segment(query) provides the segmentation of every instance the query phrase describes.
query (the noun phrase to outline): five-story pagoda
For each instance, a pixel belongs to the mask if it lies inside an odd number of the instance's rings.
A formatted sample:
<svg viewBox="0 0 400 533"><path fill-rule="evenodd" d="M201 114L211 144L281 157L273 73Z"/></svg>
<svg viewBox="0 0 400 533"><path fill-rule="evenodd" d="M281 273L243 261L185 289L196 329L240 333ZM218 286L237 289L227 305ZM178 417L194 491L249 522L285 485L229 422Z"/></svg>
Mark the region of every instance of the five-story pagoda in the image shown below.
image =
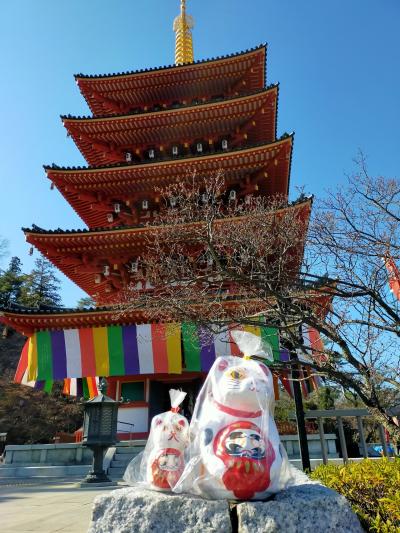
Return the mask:
<svg viewBox="0 0 400 533"><path fill-rule="evenodd" d="M175 19L176 45L176 65L113 75L76 75L76 82L92 113L89 117L63 116L63 124L88 163L87 167L45 167L47 176L89 228L83 230L49 231L35 226L24 230L28 242L95 300L97 308L89 310L49 310L8 309L2 311L1 320L28 337L17 374L17 380L39 383L65 379L67 390L70 380L103 376L111 378L109 394L125 400L119 415L121 437L128 432L127 425L134 424L133 436L147 436L151 416L167 407L168 389L172 384L195 395L216 354L236 353L235 345L216 335L212 345L200 346L197 354L188 353L182 328L160 323L147 324L141 309L132 309L121 317L114 308L129 285L145 290L149 287L140 267L140 257L146 248L148 224L161 209L159 189L182 181L195 172L206 178L222 171L229 191L239 199L249 195L288 195L293 139L289 134L277 139L278 85L266 85L266 44L242 53L203 61L193 62L192 19L187 14L182 0L180 15ZM302 209L302 218L309 218L310 200L287 208Z"/></svg>

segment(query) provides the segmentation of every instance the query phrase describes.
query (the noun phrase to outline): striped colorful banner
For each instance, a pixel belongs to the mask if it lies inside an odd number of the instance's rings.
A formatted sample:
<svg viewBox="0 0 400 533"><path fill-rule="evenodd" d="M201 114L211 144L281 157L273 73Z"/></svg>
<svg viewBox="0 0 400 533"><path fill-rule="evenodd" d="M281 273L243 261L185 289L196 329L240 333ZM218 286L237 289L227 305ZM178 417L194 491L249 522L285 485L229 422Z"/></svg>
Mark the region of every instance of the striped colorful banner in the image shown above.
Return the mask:
<svg viewBox="0 0 400 533"><path fill-rule="evenodd" d="M23 356L28 362L28 377L30 381L44 381L97 376L116 376L154 374L182 374L182 359L181 336L183 343L184 366L186 371L199 372L207 372L211 367L216 357L223 355L242 355L229 332L211 333L207 328L188 323L180 324L151 324L48 331L39 331L30 337L28 347ZM244 330L259 336L272 347L275 361L286 360L280 357L285 354L279 348L279 338L277 329L261 326L243 326Z"/></svg>
<svg viewBox="0 0 400 533"><path fill-rule="evenodd" d="M237 345L232 338L229 329L223 331L219 333L215 333L204 327L191 323L182 323L182 330L183 349L185 362L185 369L188 371L198 371L207 372L211 367L216 357L227 355L240 356L242 355ZM261 324L260 326L240 326L232 328L233 331L239 329L253 334L259 337L271 347L275 361L281 361L281 353L279 345L279 339L278 330L275 328L266 327Z"/></svg>
<svg viewBox="0 0 400 533"><path fill-rule="evenodd" d="M243 330L253 334L259 337L261 337L262 341L270 346L272 350L274 362L281 360L280 355L281 355L280 348L279 340L279 336L277 328L269 327L262 324L264 320L261 316L260 321L260 326L244 326Z"/></svg>
<svg viewBox="0 0 400 533"><path fill-rule="evenodd" d="M15 373L14 382L22 384L30 387L36 390L42 390L46 392L51 392L53 387L54 381L52 380L42 380L32 379L29 375L28 369L29 359L31 357L33 348L32 339L28 339L25 344L21 353L20 359Z"/></svg>
<svg viewBox="0 0 400 533"><path fill-rule="evenodd" d="M114 326L73 330L39 331L30 337L27 351L28 371L29 380L62 380L66 378L74 378L98 376L117 376L160 373L173 374L180 374L182 370L181 329L179 325L173 324L146 324L148 325Z"/></svg>
<svg viewBox="0 0 400 533"><path fill-rule="evenodd" d="M229 330L216 333L192 323L181 324L152 324L75 329L71 330L39 331L30 337L23 348L14 381L44 390L50 391L55 380L64 381L64 393L87 398L95 396L98 392L96 377L166 374L181 374L183 369L188 372L208 372L216 357L226 355L242 356L241 352L232 338ZM261 337L263 341L271 346L275 362L288 362L291 356L286 349L280 348L278 329L264 326L261 322L259 326L244 326L232 328L243 330ZM320 378L309 374L309 370L305 366L301 371L303 394L307 393L321 384ZM322 341L315 331L307 330L306 340L310 345L310 351L315 350L320 354L323 349ZM291 395L290 371L281 370L279 377L285 389ZM277 395L279 390L275 379L274 386Z"/></svg>
<svg viewBox="0 0 400 533"><path fill-rule="evenodd" d="M242 355L231 337L229 331L223 331L219 333L214 333L204 327L191 323L182 323L182 334L183 348L185 363L185 371L204 372L209 371L217 356L232 355Z"/></svg>
<svg viewBox="0 0 400 533"><path fill-rule="evenodd" d="M99 377L88 377L86 378L68 378L64 379L63 394L80 398L89 399L93 398L99 394Z"/></svg>
<svg viewBox="0 0 400 533"><path fill-rule="evenodd" d="M149 374L182 374L182 361L181 338L183 347L184 369L191 372L208 372L216 357L226 355L242 356L229 331L212 333L207 329L188 323L181 324L163 324L116 326L59 331L40 331L28 339L22 351L14 381L50 393L55 380L64 381L63 393L77 397L92 398L98 394L98 376L119 376ZM261 337L271 346L275 361L287 362L291 359L289 353L285 348L280 349L278 331L274 328L261 326L246 326L239 328ZM301 387L304 396L321 386L321 378L312 374L312 370L308 367L300 366ZM293 396L291 373L289 369L280 371L274 378L275 399L279 399L278 377L289 395ZM312 333L307 335L307 340L313 339L313 346L321 353L323 346L321 339Z"/></svg>
<svg viewBox="0 0 400 533"><path fill-rule="evenodd" d="M25 344L21 353L20 359L15 373L14 382L17 383L28 386L36 390L41 390L48 393L52 392L54 381L53 379L41 380L29 380L28 373L28 361L30 344L33 339L28 339ZM86 399L90 399L98 395L98 389L99 377L88 377L86 378L66 378L63 380L63 393L71 396L75 396L79 398L83 397Z"/></svg>

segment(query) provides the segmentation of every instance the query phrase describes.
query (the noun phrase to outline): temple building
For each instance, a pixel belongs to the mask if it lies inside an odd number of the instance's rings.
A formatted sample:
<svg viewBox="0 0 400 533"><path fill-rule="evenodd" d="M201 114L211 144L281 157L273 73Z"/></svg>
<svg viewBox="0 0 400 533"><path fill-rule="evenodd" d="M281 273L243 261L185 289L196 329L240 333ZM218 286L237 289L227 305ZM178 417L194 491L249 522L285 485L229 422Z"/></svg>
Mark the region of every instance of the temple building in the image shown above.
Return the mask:
<svg viewBox="0 0 400 533"><path fill-rule="evenodd" d="M46 230L35 226L24 229L26 240L93 299L97 307L88 310L68 309L32 309L12 308L0 310L0 320L28 337L16 376L17 381L49 389L54 381L64 380L65 393L83 394L78 387L86 387L89 395L96 394L96 377L108 377L110 386L108 394L124 401L119 412L119 435L146 438L152 415L168 408L168 389L172 386L189 392L184 409L190 409L196 394L216 355L238 354L238 349L228 338L216 335L210 344L204 345L199 341L197 351L189 348L185 325L156 323L148 324L142 311L133 309L121 316L115 309L124 290L131 284L143 290L152 290L140 268L140 259L146 248L148 224L163 206L157 191L163 187L183 181L195 171L205 177L223 172L230 196L240 199L252 195L288 195L293 145L293 135L277 136L278 84L268 85L266 75L266 45L227 56L194 62L192 36L193 20L186 12L185 0L181 0L181 14L175 20L176 44L175 65L116 74L75 76L77 84L91 111L91 116L62 116L64 126L87 162L87 167L45 166L47 177L88 227L81 230ZM287 206L298 211L301 218L307 221L311 208L310 198ZM276 360L283 357L277 333L270 332Z"/></svg>

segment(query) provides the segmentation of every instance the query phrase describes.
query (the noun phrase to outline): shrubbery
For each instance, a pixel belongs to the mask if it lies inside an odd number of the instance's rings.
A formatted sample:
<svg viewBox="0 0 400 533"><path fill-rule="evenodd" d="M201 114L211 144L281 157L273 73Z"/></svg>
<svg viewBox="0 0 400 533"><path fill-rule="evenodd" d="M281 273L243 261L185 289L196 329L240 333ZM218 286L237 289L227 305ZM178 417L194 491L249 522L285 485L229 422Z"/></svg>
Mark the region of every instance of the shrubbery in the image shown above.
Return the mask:
<svg viewBox="0 0 400 533"><path fill-rule="evenodd" d="M391 460L384 458L379 460L366 459L358 463L349 463L343 466L331 465L322 465L316 468L311 474L312 479L319 480L327 486L335 490L346 497L357 514L364 528L368 531L382 533L400 533L400 459Z"/></svg>

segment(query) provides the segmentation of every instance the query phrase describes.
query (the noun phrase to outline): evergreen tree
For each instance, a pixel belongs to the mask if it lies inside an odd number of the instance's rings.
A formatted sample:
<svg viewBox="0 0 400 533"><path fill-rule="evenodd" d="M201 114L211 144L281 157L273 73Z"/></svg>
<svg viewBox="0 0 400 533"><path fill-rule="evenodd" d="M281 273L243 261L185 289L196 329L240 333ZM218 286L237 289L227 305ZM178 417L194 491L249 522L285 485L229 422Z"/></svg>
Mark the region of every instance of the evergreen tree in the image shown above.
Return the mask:
<svg viewBox="0 0 400 533"><path fill-rule="evenodd" d="M321 408L324 410L331 410L335 408L335 396L337 397L338 396L338 392L327 386L321 389L320 398Z"/></svg>
<svg viewBox="0 0 400 533"><path fill-rule="evenodd" d="M42 257L35 260L35 267L30 274L26 275L26 280L22 288L20 302L25 305L31 307L37 307L41 305L57 307L61 305L61 297L59 293L60 287L60 282L55 273L55 267L48 261Z"/></svg>
<svg viewBox="0 0 400 533"><path fill-rule="evenodd" d="M5 239L1 237L0 238L0 260L1 260L6 256L8 255L8 241Z"/></svg>
<svg viewBox="0 0 400 533"><path fill-rule="evenodd" d="M12 257L7 270L3 271L0 275L0 305L7 307L11 304L19 301L24 281L24 276L21 270L21 260L17 257Z"/></svg>
<svg viewBox="0 0 400 533"><path fill-rule="evenodd" d="M87 297L83 297L77 301L77 308L79 309L83 309L92 308L96 306L96 304L94 300L90 297L89 296Z"/></svg>

